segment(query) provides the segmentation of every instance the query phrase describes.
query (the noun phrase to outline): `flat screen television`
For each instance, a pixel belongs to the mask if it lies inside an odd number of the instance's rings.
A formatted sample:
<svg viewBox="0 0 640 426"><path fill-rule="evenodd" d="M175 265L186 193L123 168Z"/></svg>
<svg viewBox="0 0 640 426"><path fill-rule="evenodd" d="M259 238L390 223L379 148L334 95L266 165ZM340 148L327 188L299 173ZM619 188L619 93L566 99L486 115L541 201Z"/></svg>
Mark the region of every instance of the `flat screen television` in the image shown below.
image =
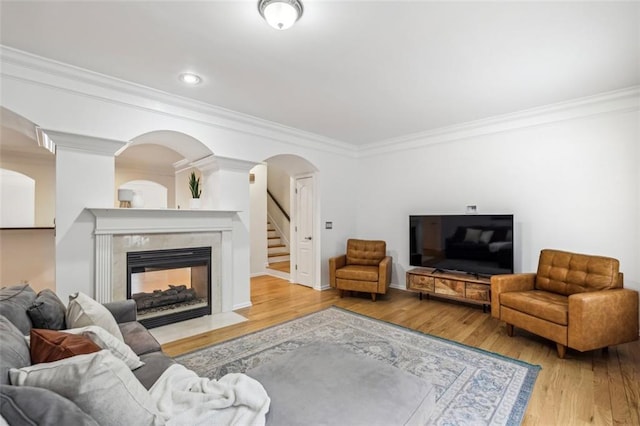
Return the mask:
<svg viewBox="0 0 640 426"><path fill-rule="evenodd" d="M514 258L513 249L514 236L513 227L513 215L411 215L409 220L410 266L429 267L444 271L462 272L480 276L489 276L497 274L514 273L513 263Z"/></svg>

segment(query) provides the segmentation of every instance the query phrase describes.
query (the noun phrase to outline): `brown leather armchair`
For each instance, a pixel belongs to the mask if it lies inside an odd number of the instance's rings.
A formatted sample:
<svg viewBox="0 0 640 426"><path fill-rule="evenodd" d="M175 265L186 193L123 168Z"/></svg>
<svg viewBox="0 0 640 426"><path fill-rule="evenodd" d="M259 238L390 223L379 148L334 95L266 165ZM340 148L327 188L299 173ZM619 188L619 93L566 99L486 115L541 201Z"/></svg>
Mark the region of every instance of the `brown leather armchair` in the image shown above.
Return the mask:
<svg viewBox="0 0 640 426"><path fill-rule="evenodd" d="M345 290L371 293L372 300L376 301L376 294L385 294L390 283L392 263L392 258L386 255L386 245L385 241L349 239L347 243L347 253L329 259L330 281L330 286L338 289L342 298Z"/></svg>
<svg viewBox="0 0 640 426"><path fill-rule="evenodd" d="M491 278L491 308L492 316L506 322L508 335L513 336L514 326L556 342L558 357L564 359L567 347L582 351L597 349L637 340L639 336L639 299L637 291L623 288L623 274L619 272L619 261L612 258L545 249L541 251L537 273L496 275Z"/></svg>

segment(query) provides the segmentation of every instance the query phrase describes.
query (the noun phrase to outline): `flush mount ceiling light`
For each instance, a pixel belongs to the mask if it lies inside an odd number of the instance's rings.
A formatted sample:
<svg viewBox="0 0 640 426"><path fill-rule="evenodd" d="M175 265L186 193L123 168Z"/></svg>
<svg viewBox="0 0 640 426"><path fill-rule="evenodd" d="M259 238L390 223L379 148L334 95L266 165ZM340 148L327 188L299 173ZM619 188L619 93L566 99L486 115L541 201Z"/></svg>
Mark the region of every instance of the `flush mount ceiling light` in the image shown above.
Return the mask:
<svg viewBox="0 0 640 426"><path fill-rule="evenodd" d="M289 28L303 15L303 6L300 0L258 0L258 9L260 14L271 27L280 30L284 30Z"/></svg>
<svg viewBox="0 0 640 426"><path fill-rule="evenodd" d="M186 84L192 85L196 85L200 83L201 82L201 78L197 75L192 73L181 73L179 77L180 81L181 81Z"/></svg>

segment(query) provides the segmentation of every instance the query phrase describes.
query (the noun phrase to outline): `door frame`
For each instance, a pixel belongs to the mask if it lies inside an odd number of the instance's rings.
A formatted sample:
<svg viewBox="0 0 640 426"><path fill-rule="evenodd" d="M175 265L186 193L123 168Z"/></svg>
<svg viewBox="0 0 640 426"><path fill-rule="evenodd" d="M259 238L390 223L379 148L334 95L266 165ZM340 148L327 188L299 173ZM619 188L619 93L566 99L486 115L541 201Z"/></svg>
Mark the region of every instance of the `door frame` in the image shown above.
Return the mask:
<svg viewBox="0 0 640 426"><path fill-rule="evenodd" d="M290 227L290 234L296 238L290 238L291 247L290 274L290 282L295 284L298 280L298 275L296 267L298 256L298 251L297 234L295 230L297 225L298 200L296 192L297 180L305 178L311 178L312 184L312 198L313 202L312 215L312 227L313 231L312 238L311 273L311 287L320 291L320 280L319 276L320 270L320 241L321 237L320 226L320 220L319 197L317 173L304 173L298 175L292 176L290 180L290 204L292 207Z"/></svg>

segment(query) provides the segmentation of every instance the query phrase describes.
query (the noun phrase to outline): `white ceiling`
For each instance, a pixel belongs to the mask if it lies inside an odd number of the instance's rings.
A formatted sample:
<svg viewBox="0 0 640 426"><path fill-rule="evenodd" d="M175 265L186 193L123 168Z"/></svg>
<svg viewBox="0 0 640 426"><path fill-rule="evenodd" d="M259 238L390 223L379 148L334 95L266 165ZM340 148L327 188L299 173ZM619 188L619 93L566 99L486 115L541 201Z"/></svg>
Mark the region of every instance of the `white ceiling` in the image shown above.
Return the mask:
<svg viewBox="0 0 640 426"><path fill-rule="evenodd" d="M0 42L5 45L52 59L350 143L360 145L640 84L640 1L618 2L512 2L340 1L304 0L305 11L301 20L290 30L279 32L267 26L257 13L256 1L84 1L70 2L48 1L0 2ZM197 87L183 87L176 77L185 70L196 71L205 81Z"/></svg>

